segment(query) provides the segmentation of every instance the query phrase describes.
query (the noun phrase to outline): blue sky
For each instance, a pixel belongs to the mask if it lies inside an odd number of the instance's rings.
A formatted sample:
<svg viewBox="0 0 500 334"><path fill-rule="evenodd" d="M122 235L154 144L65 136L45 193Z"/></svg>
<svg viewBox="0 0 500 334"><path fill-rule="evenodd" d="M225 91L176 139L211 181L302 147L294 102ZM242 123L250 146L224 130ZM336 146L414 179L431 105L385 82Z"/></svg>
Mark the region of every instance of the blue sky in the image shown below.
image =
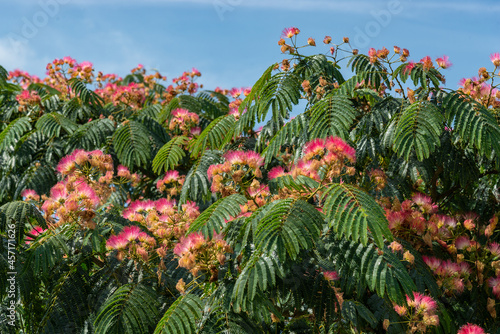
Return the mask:
<svg viewBox="0 0 500 334"><path fill-rule="evenodd" d="M148 69L157 69L170 79L193 67L199 69L203 75L197 82L204 84L207 89L251 86L269 65L283 58L277 44L284 27L297 26L301 31L299 36L304 44L309 36L315 38L318 46L309 52L327 52L321 41L325 35L330 35L337 44L345 36L349 36L354 47L365 53L371 47L380 48L384 46L391 50L394 45L410 49L410 59L417 61L428 54L434 59L445 54L449 56L453 66L445 72L448 87L456 89L459 78L476 76L479 66L491 67L489 55L500 50L500 1L458 1L374 0L370 1L344 0L156 0L19 0L1 2L0 11L0 64L10 70L18 68L40 76L44 75L46 64L56 58L70 56L79 61L90 60L98 71L123 75L140 63Z"/></svg>

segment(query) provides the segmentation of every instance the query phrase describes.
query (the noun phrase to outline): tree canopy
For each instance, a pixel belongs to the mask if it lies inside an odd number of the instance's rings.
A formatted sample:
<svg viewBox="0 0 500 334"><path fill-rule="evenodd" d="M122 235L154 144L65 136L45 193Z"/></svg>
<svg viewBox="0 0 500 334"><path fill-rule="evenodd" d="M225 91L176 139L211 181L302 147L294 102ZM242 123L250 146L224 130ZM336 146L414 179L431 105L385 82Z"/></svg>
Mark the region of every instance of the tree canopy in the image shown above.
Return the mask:
<svg viewBox="0 0 500 334"><path fill-rule="evenodd" d="M279 43L284 61L269 66L251 88L205 90L197 81L202 74L194 68L169 82L158 72L150 74L140 65L124 77L95 71L92 64L66 57L47 64L47 76L42 79L19 70L9 71L0 66L0 292L1 302L0 328L2 333L468 333L500 332L496 302L500 297L499 169L500 165L500 93L494 84L500 75L500 53L492 54L490 68L480 67L478 77L463 80L460 90L445 88L443 70L451 65L447 57L411 61L408 49L370 49L366 55L351 48L347 37L335 44L329 35L322 41L327 52L308 54L317 44L311 37L302 46L297 27L285 29Z"/></svg>

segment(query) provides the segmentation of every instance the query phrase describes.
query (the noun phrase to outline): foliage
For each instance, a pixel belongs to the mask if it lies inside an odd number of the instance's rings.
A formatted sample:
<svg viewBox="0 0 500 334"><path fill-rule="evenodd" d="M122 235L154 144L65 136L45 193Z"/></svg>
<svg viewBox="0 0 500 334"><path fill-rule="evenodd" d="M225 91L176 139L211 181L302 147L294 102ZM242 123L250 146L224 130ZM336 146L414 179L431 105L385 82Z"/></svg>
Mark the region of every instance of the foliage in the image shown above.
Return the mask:
<svg viewBox="0 0 500 334"><path fill-rule="evenodd" d="M67 57L52 61L43 80L18 70L9 72L0 66L0 285L2 333L367 333L452 333L481 327L492 333L500 330L497 312L500 295L499 193L500 139L500 94L493 84L500 66L500 55L492 54L493 70L480 69L480 79L465 79L459 91L439 87L445 80L440 71L450 65L446 57L409 62L407 49L370 49L366 56L350 48L348 37L337 45L327 36L324 40L331 52L314 55L299 54L298 28L285 29L279 44L286 59L268 67L252 88L199 91L197 69L185 72L166 86L166 78L159 73L150 74L140 65L124 78L95 71L92 64ZM342 59L353 74L346 78L341 70ZM299 101L304 101L305 110L298 110ZM311 37L305 46L317 45Z"/></svg>

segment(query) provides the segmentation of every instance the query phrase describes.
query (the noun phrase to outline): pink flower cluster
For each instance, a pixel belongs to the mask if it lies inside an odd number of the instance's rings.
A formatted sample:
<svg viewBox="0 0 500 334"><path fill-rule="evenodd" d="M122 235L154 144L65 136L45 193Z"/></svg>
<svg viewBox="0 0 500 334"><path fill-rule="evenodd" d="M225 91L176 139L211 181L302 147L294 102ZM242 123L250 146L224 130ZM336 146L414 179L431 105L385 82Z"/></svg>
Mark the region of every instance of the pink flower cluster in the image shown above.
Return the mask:
<svg viewBox="0 0 500 334"><path fill-rule="evenodd" d="M40 83L41 81L39 77L34 75L32 77L28 72L17 69L13 71L10 71L8 77L6 78L10 81L19 85L25 90L27 89L30 84L35 83Z"/></svg>
<svg viewBox="0 0 500 334"><path fill-rule="evenodd" d="M95 224L93 220L99 207L105 203L113 191L112 184L114 180L113 163L111 156L104 154L101 150L89 151L78 149L71 154L61 159L56 169L65 178L50 189L50 197L42 196L43 203L41 207L47 220L57 226L67 223L77 222L83 227L94 228ZM119 166L118 171L119 176L126 177L126 182L136 183L141 178L136 174L131 174L125 166ZM27 189L22 194L25 200L39 201L39 196L32 190Z"/></svg>
<svg viewBox="0 0 500 334"><path fill-rule="evenodd" d="M70 57L65 57L61 59L55 59L46 66L47 72L47 76L42 80L36 76L32 76L25 72L18 70L9 72L8 80L20 84L24 90L32 83L43 83L59 91L61 99L66 99L75 97L74 92L70 88L68 82L70 79L77 78L88 84L96 83L97 88L95 92L102 97L105 103L124 104L133 108L142 108L147 96L151 98L157 103L167 104L176 96L183 93L194 94L203 86L193 81L202 74L194 68L190 71L186 71L180 76L172 80L173 85L169 85L162 93L156 90L158 80L166 81L166 77L157 72L153 74L147 74L144 66L140 64L135 68L131 70L131 74L141 76L141 81L123 84L122 78L114 74L104 74L99 71L95 76L92 62L86 61L79 63L74 59Z"/></svg>
<svg viewBox="0 0 500 334"><path fill-rule="evenodd" d="M496 108L500 107L500 91L497 89L492 87L486 80L490 78L490 74L487 73L485 68L481 68L479 72L480 78L476 77L465 79L466 78L461 79L459 83L461 87L459 90L463 93L469 96L473 99L487 107L491 107Z"/></svg>
<svg viewBox="0 0 500 334"><path fill-rule="evenodd" d="M148 200L143 201L139 200L133 202L123 211L122 216L127 219L137 222L148 229L160 242L161 246L167 248L171 248L175 241L183 237L190 225L200 214L199 209L194 202L189 201L182 206L178 206L175 201L162 198L156 201Z"/></svg>
<svg viewBox="0 0 500 334"><path fill-rule="evenodd" d="M295 177L302 175L312 178L319 182L330 182L335 178L341 177L343 173L347 175L353 175L355 171L354 167L348 165L347 163L354 164L356 160L355 150L339 137L330 136L325 139L317 138L305 144L303 151L303 157L297 164L293 164L290 168L290 172L286 173L283 167L279 166L270 170L268 176L270 180L282 175L289 174Z"/></svg>
<svg viewBox="0 0 500 334"><path fill-rule="evenodd" d="M39 226L35 226L29 233L31 235L35 237L37 237L45 232L46 230ZM32 237L28 236L25 239L25 243L29 245L34 239Z"/></svg>
<svg viewBox="0 0 500 334"><path fill-rule="evenodd" d="M224 264L227 256L224 254L231 252L231 248L223 238L223 236L214 232L213 236L211 240L206 240L201 233L194 233L190 234L186 237L183 237L175 247L173 251L175 255L179 258L179 266L188 269L195 277L199 271L208 271L211 275L210 281L216 281L218 278L218 266Z"/></svg>
<svg viewBox="0 0 500 334"><path fill-rule="evenodd" d="M444 289L445 294L458 293L463 293L465 285L464 280L466 283L468 288L472 289L472 284L469 279L472 272L468 263L464 262L457 263L450 260L444 260L431 256L423 256L422 258L429 267L435 276L437 276L437 284Z"/></svg>
<svg viewBox="0 0 500 334"><path fill-rule="evenodd" d="M134 82L130 82L128 85L123 85L111 82L108 82L103 88L95 90L95 93L102 97L105 102L109 103L113 103L115 106L123 104L135 108L141 108L146 98L146 92L144 88L144 84L138 84Z"/></svg>
<svg viewBox="0 0 500 334"><path fill-rule="evenodd" d="M212 182L211 191L221 193L223 197L236 193L243 189L244 190L250 187L254 177L260 178L262 175L260 168L263 164L263 158L257 153L253 151L229 151L224 154L225 162L222 164L214 165L210 166L207 172L209 178Z"/></svg>
<svg viewBox="0 0 500 334"><path fill-rule="evenodd" d="M192 68L191 72L186 71L180 76L176 78L173 79L172 82L177 85L175 89L175 91L179 92L183 92L187 91L190 94L194 94L199 90L197 89L203 87L197 84L199 83L194 82L195 77L199 77L202 75L201 74L196 68Z"/></svg>
<svg viewBox="0 0 500 334"><path fill-rule="evenodd" d="M29 108L27 107L38 105L41 103L41 99L37 91L33 91L23 90L21 93L16 96L16 100L18 101L19 105L18 110L22 112L27 110Z"/></svg>
<svg viewBox="0 0 500 334"><path fill-rule="evenodd" d="M143 231L137 226L126 226L118 235L114 235L109 238L106 243L106 249L110 251L114 250L118 251L117 256L121 260L126 255L130 256L133 258L140 258L144 261L147 261L149 257L149 252L156 246L156 240Z"/></svg>
<svg viewBox="0 0 500 334"><path fill-rule="evenodd" d="M95 212L101 203L101 199L98 195L96 189L89 185L83 177L79 178L72 178L59 182L51 188L50 197L44 197L45 200L41 207L47 220L52 220L52 216L57 219L56 227L65 223L77 222L84 227L94 228L95 224L92 220L95 216Z"/></svg>
<svg viewBox="0 0 500 334"><path fill-rule="evenodd" d="M409 333L414 333L416 332L425 333L430 326L439 326L439 318L436 313L438 308L436 301L429 296L416 292L413 292L413 297L406 295L407 306L394 305L395 312L399 315L408 319Z"/></svg>
<svg viewBox="0 0 500 334"><path fill-rule="evenodd" d="M331 281L335 281L341 279L336 271L323 271L323 275L326 280Z"/></svg>
<svg viewBox="0 0 500 334"><path fill-rule="evenodd" d="M485 333L484 329L479 326L472 324L469 323L462 326L457 333L458 334L485 334Z"/></svg>
<svg viewBox="0 0 500 334"><path fill-rule="evenodd" d="M231 90L222 92L231 97L235 99L229 103L229 114L234 116L238 120L240 116L246 112L246 108L242 111L240 113L239 107L243 101L244 100L240 98L242 92L244 96L248 96L251 92L251 88L232 88Z"/></svg>
<svg viewBox="0 0 500 334"><path fill-rule="evenodd" d="M390 52L386 47L382 47L382 49L377 50L374 48L370 48L368 52L369 61L373 64L377 62L378 60L382 60L387 59L390 53ZM400 61L405 62L410 53L407 49L400 50L402 49L398 46L394 46L394 53L400 55Z"/></svg>
<svg viewBox="0 0 500 334"><path fill-rule="evenodd" d="M33 201L37 202L40 200L40 196L37 194L35 190L30 189L26 189L21 192L21 196L27 201Z"/></svg>
<svg viewBox="0 0 500 334"><path fill-rule="evenodd" d="M167 121L170 130L177 134L181 134L185 136L194 136L200 134L201 130L198 126L199 122L199 116L195 113L190 112L185 109L178 108L171 112L172 117L171 120Z"/></svg>
<svg viewBox="0 0 500 334"><path fill-rule="evenodd" d="M436 243L449 253L449 258L444 260L431 255L423 256L423 260L429 267L436 278L438 284L445 294L449 295L462 293L465 288L472 289L474 285L487 283L496 299L500 299L500 244L489 239L494 234L498 221L498 216L493 216L488 222L484 222L476 213L470 212L457 214L453 217L437 213L438 207L432 202L431 198L422 194L415 194L411 200L406 200L401 204L396 198L391 204L387 198L379 201L386 209L386 216L389 222L389 227L395 236L407 240L418 250L425 248L432 252ZM483 236L487 238L479 243L478 238Z"/></svg>
<svg viewBox="0 0 500 334"><path fill-rule="evenodd" d="M386 210L386 216L389 222L389 228L397 235L403 235L407 233L414 234L421 236L428 232L431 239L439 233L445 235L449 235L449 228L455 228L456 222L453 218L441 215L437 215L437 205L433 204L431 198L420 193L416 193L411 200L405 200L402 204L396 199Z"/></svg>
<svg viewBox="0 0 500 334"><path fill-rule="evenodd" d="M106 180L111 180L113 176L113 162L110 155L105 155L101 150L87 151L81 149L77 149L70 154L61 159L56 169L60 173L64 176L70 176L68 175L78 174L78 170L89 164L91 168L94 168L100 172L105 174L103 181Z"/></svg>
<svg viewBox="0 0 500 334"><path fill-rule="evenodd" d="M185 176L183 175L181 176L177 170L167 171L163 179L161 179L157 182L156 186L159 191L167 193L168 199L179 194L181 190L185 180Z"/></svg>

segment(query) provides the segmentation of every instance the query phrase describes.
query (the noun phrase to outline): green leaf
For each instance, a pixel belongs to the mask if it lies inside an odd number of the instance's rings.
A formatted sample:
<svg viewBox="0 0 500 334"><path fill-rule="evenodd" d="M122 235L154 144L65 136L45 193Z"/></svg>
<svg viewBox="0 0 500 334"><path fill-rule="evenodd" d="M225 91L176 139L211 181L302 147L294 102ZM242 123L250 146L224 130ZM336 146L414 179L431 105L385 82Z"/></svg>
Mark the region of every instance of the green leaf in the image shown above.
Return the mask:
<svg viewBox="0 0 500 334"><path fill-rule="evenodd" d="M82 148L89 151L103 147L106 143L108 138L113 132L115 128L113 121L106 118L104 119L97 119L80 126L71 136L68 141L66 148L67 153L77 148Z"/></svg>
<svg viewBox="0 0 500 334"><path fill-rule="evenodd" d="M273 193L277 193L279 189L287 188L291 190L304 192L307 193L311 193L321 185L316 181L308 177L303 175L299 175L295 178L291 175L284 175L273 179L269 181L269 188Z"/></svg>
<svg viewBox="0 0 500 334"><path fill-rule="evenodd" d="M239 113L243 115L244 111L247 109L249 109L252 104L252 102L258 99L263 88L266 84L272 77L272 72L276 64L273 64L266 69L263 74L252 87L250 94L243 100L239 107ZM238 126L237 133L241 133L248 129L249 127L253 127L253 122L255 118L253 114L249 110L246 112L250 112L250 118L245 117L238 122ZM243 120L247 120L246 122Z"/></svg>
<svg viewBox="0 0 500 334"><path fill-rule="evenodd" d="M148 134L148 130L140 123L136 121L125 121L116 131L113 137L113 144L120 162L129 167L147 165L150 159L151 150L150 147L150 140Z"/></svg>
<svg viewBox="0 0 500 334"><path fill-rule="evenodd" d="M0 213L3 214L3 219L0 219L0 232L6 232L11 231L11 225L13 225L15 231L16 243L19 244L23 241L26 228L29 230L36 225L40 226L45 229L48 228L45 220L41 214L36 208L35 206L29 203L21 201L16 201L7 203L0 207Z"/></svg>
<svg viewBox="0 0 500 334"><path fill-rule="evenodd" d="M27 265L33 268L34 271L46 277L50 277L54 270L54 266L62 261L65 254L69 254L70 250L67 244L68 240L63 231L59 230L48 230L44 232L43 237L41 237L35 241L31 241Z"/></svg>
<svg viewBox="0 0 500 334"><path fill-rule="evenodd" d="M126 284L117 289L105 302L100 309L94 324L96 332L101 333L127 333L131 334L142 333L150 333L156 322L160 306L158 302L156 293L149 287L139 284Z"/></svg>
<svg viewBox="0 0 500 334"><path fill-rule="evenodd" d="M387 71L384 66L377 61L374 63L370 63L370 59L367 55L359 54L352 57L349 62L351 66L352 71L362 78L365 84L369 84L377 88L383 83L388 87L390 87L390 83L387 76Z"/></svg>
<svg viewBox="0 0 500 334"><path fill-rule="evenodd" d="M443 107L446 111L446 120L447 124L454 124L453 132L459 134L463 142L472 145L483 155L489 158L496 158L497 166L500 166L500 127L495 117L490 110L486 109L482 105L459 93L446 94L443 100Z"/></svg>
<svg viewBox="0 0 500 334"><path fill-rule="evenodd" d="M338 136L345 140L348 136L348 133L357 115L356 109L353 108L353 105L346 95L337 95L336 91L332 91L312 106L310 110L311 116L311 122L310 127L312 130L310 139L317 138L324 138L328 136Z"/></svg>
<svg viewBox="0 0 500 334"><path fill-rule="evenodd" d="M272 112L272 118L276 123L280 117L286 119L288 118L288 114L292 111L294 105L298 104L301 94L302 87L301 86L302 81L292 70L287 72L280 72L272 76L258 92L256 102L256 116L257 121L262 122L266 117L270 108Z"/></svg>
<svg viewBox="0 0 500 334"><path fill-rule="evenodd" d="M427 101L418 101L405 108L398 121L395 130L393 147L399 156L403 156L408 161L411 155L414 151L420 161L430 156L440 144L440 136L444 129L444 118L436 106Z"/></svg>
<svg viewBox="0 0 500 334"><path fill-rule="evenodd" d="M186 154L183 147L186 145L190 138L183 136L173 137L168 143L162 146L153 160L153 170L156 174L160 174L164 171L167 171L175 168L184 157Z"/></svg>
<svg viewBox="0 0 500 334"><path fill-rule="evenodd" d="M49 192L51 187L57 183L57 177L55 171L52 166L46 165L42 165L36 161L26 168L19 181L18 182L13 198L18 198L23 190L28 189L32 189L36 191L39 195Z"/></svg>
<svg viewBox="0 0 500 334"><path fill-rule="evenodd" d="M300 114L280 128L268 143L267 138L261 139L264 134L262 132L259 136L259 144L266 147L265 148L262 153L263 158L264 156L266 167L276 155L281 152L283 146L296 144L297 147L301 147L307 140L307 131L309 126L308 117L304 114Z"/></svg>
<svg viewBox="0 0 500 334"><path fill-rule="evenodd" d="M59 137L62 128L66 133L71 134L78 128L77 124L58 113L54 112L46 114L39 118L35 126L38 130L48 137Z"/></svg>
<svg viewBox="0 0 500 334"><path fill-rule="evenodd" d="M220 199L205 210L201 214L195 221L191 223L189 228L186 234L201 230L205 237L212 238L213 232L220 233L220 232L226 221L237 216L241 212L240 205L243 205L247 203L247 199L242 195L238 194L234 194Z"/></svg>
<svg viewBox="0 0 500 334"><path fill-rule="evenodd" d="M378 247L383 248L384 242L384 238L388 241L392 241L393 238L388 226L388 222L382 209L375 199L363 191L349 184L334 184L328 188L322 196L322 200L324 200L324 208L326 216L329 222L329 226L333 228L336 233L356 241L361 241L365 246L368 241L368 232L370 231L371 238L374 240Z"/></svg>
<svg viewBox="0 0 500 334"><path fill-rule="evenodd" d="M23 134L32 129L30 122L30 118L26 116L22 117L16 119L9 123L9 124L0 134L0 150L6 149L9 146L14 144L21 138Z"/></svg>
<svg viewBox="0 0 500 334"><path fill-rule="evenodd" d="M180 195L180 203L186 203L187 200L201 201L205 201L209 200L211 196L210 185L207 173L209 167L214 164L219 164L221 161L221 151L216 151L206 150L203 154L191 168L187 174Z"/></svg>
<svg viewBox="0 0 500 334"><path fill-rule="evenodd" d="M323 217L312 205L302 200L287 199L273 201L267 204L263 207L264 213L258 222L255 231L255 244L257 249L262 249L268 255L277 250L280 261L285 261L284 255L281 251L285 250L293 261L296 259L301 249L308 249L313 248L319 236L321 227L323 222ZM256 211L249 219L250 222L259 211Z"/></svg>
<svg viewBox="0 0 500 334"><path fill-rule="evenodd" d="M191 157L198 157L201 152L205 151L208 146L213 150L222 149L232 138L234 131L236 121L233 115L225 115L216 119L209 124L200 135L197 139L192 145Z"/></svg>
<svg viewBox="0 0 500 334"><path fill-rule="evenodd" d="M86 86L82 81L76 78L72 78L68 82L70 86L75 93L82 101L83 105L90 105L95 106L102 107L103 103L103 99L97 94Z"/></svg>
<svg viewBox="0 0 500 334"><path fill-rule="evenodd" d="M246 300L253 301L258 291L264 292L268 288L275 286L277 277L282 277L283 273L282 269L275 257L263 255L258 252L256 252L246 263L245 267L238 276L232 294L231 298L234 303L234 308L236 312L239 312Z"/></svg>
<svg viewBox="0 0 500 334"><path fill-rule="evenodd" d="M198 296L192 294L188 294L183 296L178 297L176 301L169 307L157 325L154 334L159 334L163 333L166 334L170 333L175 334L181 334L196 333L196 323L201 317L203 309L203 304Z"/></svg>

